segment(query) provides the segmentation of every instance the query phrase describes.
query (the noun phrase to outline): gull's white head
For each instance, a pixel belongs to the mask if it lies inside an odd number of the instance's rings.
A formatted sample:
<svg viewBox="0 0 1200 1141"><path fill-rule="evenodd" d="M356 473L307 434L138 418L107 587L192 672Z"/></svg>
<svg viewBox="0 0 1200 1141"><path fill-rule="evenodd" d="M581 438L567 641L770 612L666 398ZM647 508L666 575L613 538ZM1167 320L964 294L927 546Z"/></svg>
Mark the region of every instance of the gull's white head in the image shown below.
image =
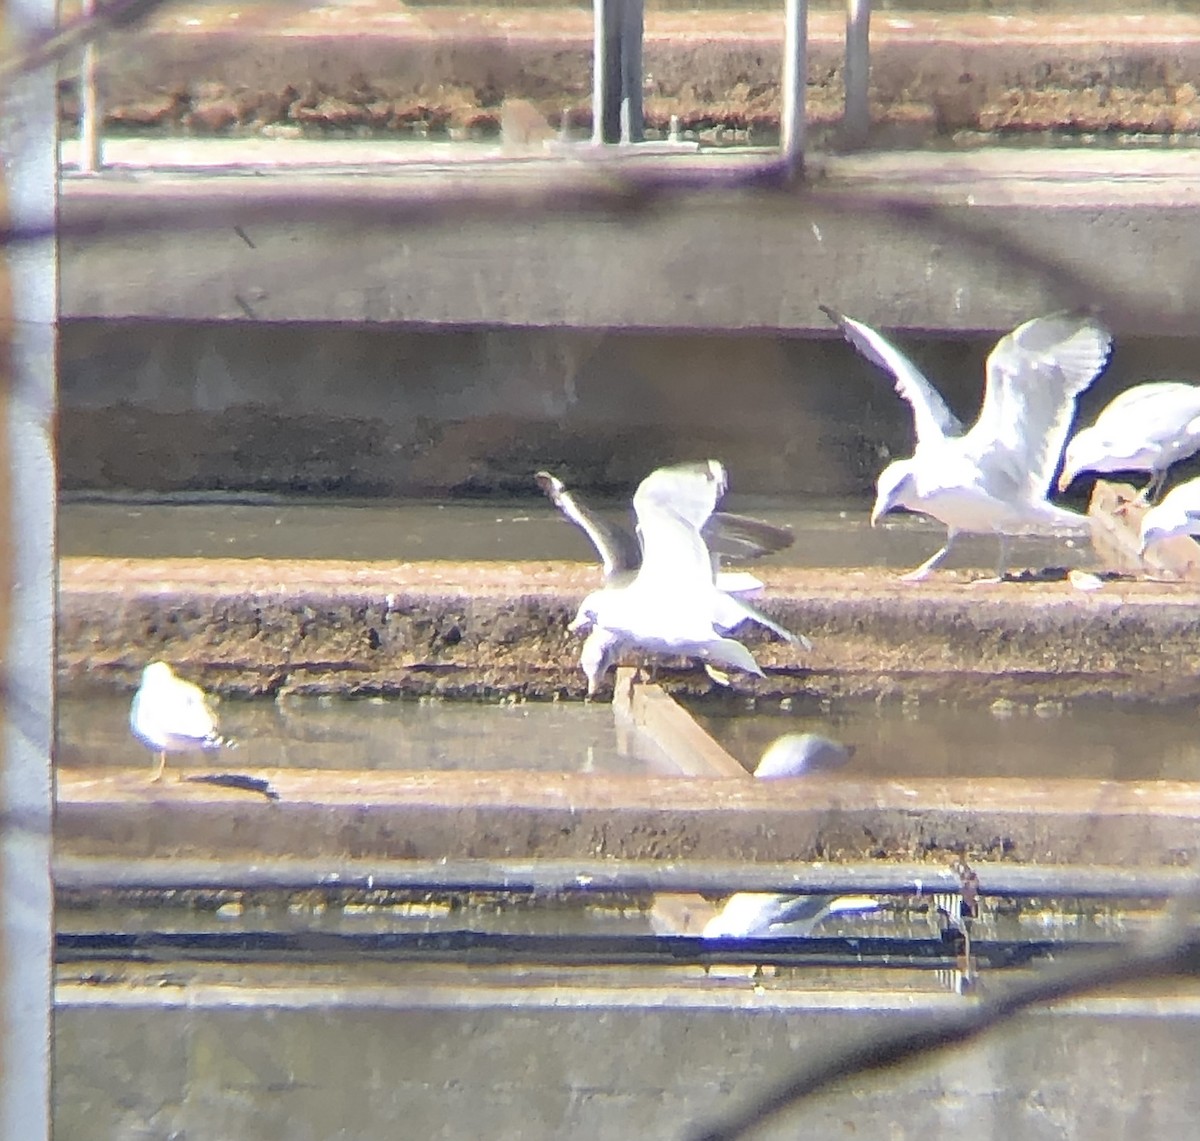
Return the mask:
<svg viewBox="0 0 1200 1141"><path fill-rule="evenodd" d="M153 686L166 684L176 680L176 676L171 668L166 662L156 661L147 665L142 672L141 685L146 686Z"/></svg>
<svg viewBox="0 0 1200 1141"><path fill-rule="evenodd" d="M1105 462L1111 450L1111 446L1107 441L1100 439L1093 427L1081 431L1072 438L1065 449L1062 470L1057 482L1057 487L1060 492L1066 489L1080 473L1093 469L1093 465Z"/></svg>
<svg viewBox="0 0 1200 1141"><path fill-rule="evenodd" d="M892 510L902 507L917 509L917 493L912 459L895 460L885 468L877 480L877 496L871 514L871 525L875 526L882 517Z"/></svg>
<svg viewBox="0 0 1200 1141"><path fill-rule="evenodd" d="M595 627L585 640L581 651L580 662L588 681L588 697L594 696L607 671L614 663L621 649L621 641L619 636L601 627Z"/></svg>
<svg viewBox="0 0 1200 1141"><path fill-rule="evenodd" d="M567 628L571 633L586 632L590 631L597 621L603 607L604 590L598 590L587 595L580 605L573 620L569 623Z"/></svg>

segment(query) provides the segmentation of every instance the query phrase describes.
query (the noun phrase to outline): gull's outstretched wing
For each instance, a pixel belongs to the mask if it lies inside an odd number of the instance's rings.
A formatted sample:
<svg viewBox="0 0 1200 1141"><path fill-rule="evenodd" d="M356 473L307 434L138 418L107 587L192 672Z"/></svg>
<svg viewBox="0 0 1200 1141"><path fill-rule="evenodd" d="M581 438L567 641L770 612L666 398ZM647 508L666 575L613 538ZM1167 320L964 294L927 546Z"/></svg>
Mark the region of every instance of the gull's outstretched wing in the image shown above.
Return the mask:
<svg viewBox="0 0 1200 1141"><path fill-rule="evenodd" d="M582 504L574 494L566 489L561 481L548 472L538 471L534 478L538 485L565 517L577 526L587 535L600 557L605 582L622 573L635 571L641 563L641 550L635 536L617 525L608 523Z"/></svg>
<svg viewBox="0 0 1200 1141"><path fill-rule="evenodd" d="M755 518L715 511L701 529L701 533L713 555L729 559L746 560L754 559L786 549L794 543L794 534L790 529L777 526Z"/></svg>
<svg viewBox="0 0 1200 1141"><path fill-rule="evenodd" d="M725 470L717 460L683 464L656 469L642 481L634 495L633 502L642 549L642 563L638 579L645 584L651 582L664 590L691 589L700 584L712 585L714 575L710 553L701 534L701 529L711 515L726 486Z"/></svg>
<svg viewBox="0 0 1200 1141"><path fill-rule="evenodd" d="M877 331L822 304L821 309L842 331L846 339L867 359L893 376L897 393L912 407L917 445L964 434L964 426L954 415L934 386L909 359Z"/></svg>
<svg viewBox="0 0 1200 1141"><path fill-rule="evenodd" d="M970 453L977 456L982 466L993 464L1018 482L1020 494L1033 501L1044 499L1065 444L1074 411L1076 397L1093 382L1110 359L1112 336L1094 314L1061 312L1027 321L1002 338L989 355L984 403L979 418L964 441Z"/></svg>

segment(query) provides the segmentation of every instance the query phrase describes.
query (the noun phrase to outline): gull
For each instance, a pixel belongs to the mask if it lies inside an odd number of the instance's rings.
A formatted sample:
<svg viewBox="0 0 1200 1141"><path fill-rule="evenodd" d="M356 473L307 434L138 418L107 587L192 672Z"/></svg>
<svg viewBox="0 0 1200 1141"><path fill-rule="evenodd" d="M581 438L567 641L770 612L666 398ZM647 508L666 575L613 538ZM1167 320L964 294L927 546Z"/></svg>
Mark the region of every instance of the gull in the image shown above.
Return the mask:
<svg viewBox="0 0 1200 1141"><path fill-rule="evenodd" d="M808 936L830 915L871 911L880 907L877 899L865 896L799 895L795 894L741 892L730 897L702 931L702 938L742 938ZM799 776L816 770L839 767L853 755L854 748L815 734L784 734L772 742L763 753L754 773L759 780Z"/></svg>
<svg viewBox="0 0 1200 1141"><path fill-rule="evenodd" d="M715 559L718 587L728 592L743 593L762 588L762 583L751 574L723 571L717 565L721 559L750 560L786 549L794 543L793 531L755 518L731 513L713 511L701 528L701 535ZM605 520L587 506L556 477L549 472L538 471L534 480L565 517L582 530L592 543L601 561L605 585L630 581L640 566L642 557L640 542L633 532Z"/></svg>
<svg viewBox="0 0 1200 1141"><path fill-rule="evenodd" d="M763 676L750 651L726 634L746 620L757 622L788 642L810 648L808 641L769 619L729 589L747 589L742 581L731 582L718 573L704 533L727 486L726 470L717 460L658 468L642 481L633 498L638 540L614 538L616 531L581 506L550 473L538 472L537 481L566 515L590 536L602 559L606 585L586 596L569 628L574 632L588 630L580 661L588 680L588 695L594 695L601 679L624 650L636 647L650 653L696 657L710 667L724 665ZM762 546L760 539L743 538L739 544L745 550ZM755 521L749 522L778 534L788 534Z"/></svg>
<svg viewBox="0 0 1200 1141"><path fill-rule="evenodd" d="M1151 544L1170 538L1200 534L1200 476L1177 486L1169 492L1160 504L1148 510L1141 520L1140 531L1139 554L1143 554Z"/></svg>
<svg viewBox="0 0 1200 1141"><path fill-rule="evenodd" d="M879 909L878 899L865 896L794 895L765 893L737 893L729 898L718 913L706 923L700 936L705 939L728 938L807 937L830 915L851 913L859 914Z"/></svg>
<svg viewBox="0 0 1200 1141"><path fill-rule="evenodd" d="M1067 446L1058 488L1063 491L1080 473L1087 472L1147 471L1152 478L1142 493L1143 500L1152 501L1162 489L1170 466L1200 450L1200 385L1165 381L1139 384L1119 394L1101 412L1093 425L1076 433Z"/></svg>
<svg viewBox="0 0 1200 1141"><path fill-rule="evenodd" d="M217 749L227 743L219 734L216 719L208 704L207 697L199 687L178 677L167 663L155 660L144 668L140 685L133 698L130 711L130 726L135 737L157 754L157 765L150 780L157 781L162 777L168 752L180 752L198 749Z"/></svg>
<svg viewBox="0 0 1200 1141"><path fill-rule="evenodd" d="M890 463L879 476L871 524L899 507L928 514L947 526L946 545L903 579L923 580L945 559L959 533L994 533L1000 538L999 579L1007 568L1007 538L1014 535L1087 533L1087 517L1049 503L1047 497L1074 411L1075 399L1102 371L1111 353L1111 335L1093 315L1063 312L1029 320L999 340L987 359L984 401L976 423L967 431L919 369L874 328L822 306L853 346L871 362L892 374L897 392L912 407L916 436L914 456Z"/></svg>
<svg viewBox="0 0 1200 1141"><path fill-rule="evenodd" d="M759 779L769 779L818 771L828 771L844 764L853 756L855 748L825 737L810 733L797 734L789 733L776 738L763 753L754 771L754 776Z"/></svg>

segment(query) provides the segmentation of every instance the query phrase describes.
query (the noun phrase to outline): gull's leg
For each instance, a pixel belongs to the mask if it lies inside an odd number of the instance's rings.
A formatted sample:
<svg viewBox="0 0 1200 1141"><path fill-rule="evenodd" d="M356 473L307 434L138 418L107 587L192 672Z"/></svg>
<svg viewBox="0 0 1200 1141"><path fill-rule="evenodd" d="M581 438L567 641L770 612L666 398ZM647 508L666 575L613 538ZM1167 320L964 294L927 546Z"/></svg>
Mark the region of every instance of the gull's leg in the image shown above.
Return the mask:
<svg viewBox="0 0 1200 1141"><path fill-rule="evenodd" d="M1003 582L1007 569L1008 564L1009 536L1002 533L997 533L999 544L998 562L996 575L978 579L972 580L971 585L991 585Z"/></svg>
<svg viewBox="0 0 1200 1141"><path fill-rule="evenodd" d="M900 581L911 582L923 581L945 560L951 549L957 534L955 530L948 530L946 544L925 562L918 567L900 577Z"/></svg>
<svg viewBox="0 0 1200 1141"><path fill-rule="evenodd" d="M1167 475L1167 471L1152 471L1152 479L1140 496L1146 502L1152 504L1156 502L1166 481Z"/></svg>
<svg viewBox="0 0 1200 1141"><path fill-rule="evenodd" d="M157 764L154 769L150 779L152 783L159 782L162 778L164 773L166 760L166 750L157 750Z"/></svg>

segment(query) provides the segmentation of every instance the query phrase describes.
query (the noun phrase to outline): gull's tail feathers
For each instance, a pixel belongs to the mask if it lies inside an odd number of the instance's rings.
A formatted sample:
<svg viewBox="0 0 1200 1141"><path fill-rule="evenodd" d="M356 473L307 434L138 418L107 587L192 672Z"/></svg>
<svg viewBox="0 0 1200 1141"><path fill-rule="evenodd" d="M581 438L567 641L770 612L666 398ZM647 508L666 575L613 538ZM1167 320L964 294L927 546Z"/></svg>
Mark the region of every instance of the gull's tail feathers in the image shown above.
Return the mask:
<svg viewBox="0 0 1200 1141"><path fill-rule="evenodd" d="M729 666L760 677L765 676L764 672L747 649L737 640L726 638L720 638L708 643L697 652L696 656L706 662Z"/></svg>
<svg viewBox="0 0 1200 1141"><path fill-rule="evenodd" d="M771 631L784 641L799 646L807 651L812 651L812 644L808 638L803 635L796 634L770 618L741 598L725 595L718 599L716 608L715 625L723 632L730 632L744 621L752 621Z"/></svg>

